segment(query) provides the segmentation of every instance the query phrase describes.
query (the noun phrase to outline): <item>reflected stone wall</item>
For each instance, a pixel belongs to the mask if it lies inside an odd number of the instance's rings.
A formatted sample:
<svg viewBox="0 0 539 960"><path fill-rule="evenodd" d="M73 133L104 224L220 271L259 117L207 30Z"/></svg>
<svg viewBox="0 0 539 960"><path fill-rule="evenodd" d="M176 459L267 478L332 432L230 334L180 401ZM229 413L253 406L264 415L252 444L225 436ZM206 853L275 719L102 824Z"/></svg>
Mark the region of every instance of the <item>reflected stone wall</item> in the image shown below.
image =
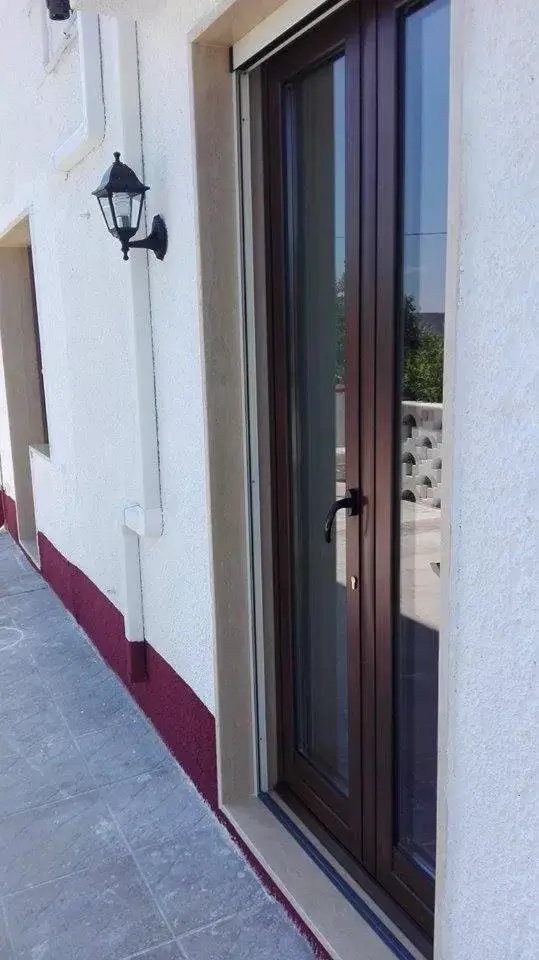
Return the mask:
<svg viewBox="0 0 539 960"><path fill-rule="evenodd" d="M420 503L437 508L441 506L442 452L442 404L407 401L402 403L401 438L402 499ZM337 482L346 482L345 463L345 391L340 385L336 390L335 397Z"/></svg>
<svg viewBox="0 0 539 960"><path fill-rule="evenodd" d="M441 490L443 450L442 443L442 422L443 404L408 401L402 403L401 435L402 465L402 499L420 503L437 508L441 507Z"/></svg>

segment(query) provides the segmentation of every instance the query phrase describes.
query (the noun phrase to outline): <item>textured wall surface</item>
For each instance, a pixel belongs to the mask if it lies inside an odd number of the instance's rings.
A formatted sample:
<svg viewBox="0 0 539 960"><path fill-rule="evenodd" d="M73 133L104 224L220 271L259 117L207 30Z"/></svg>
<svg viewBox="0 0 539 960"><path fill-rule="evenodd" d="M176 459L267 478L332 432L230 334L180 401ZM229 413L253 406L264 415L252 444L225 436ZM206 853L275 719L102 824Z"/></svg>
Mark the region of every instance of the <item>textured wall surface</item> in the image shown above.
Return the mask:
<svg viewBox="0 0 539 960"><path fill-rule="evenodd" d="M122 137L114 14L126 14L125 2L83 3L84 9L104 12L99 21L106 118L105 140L66 175L54 168L54 152L80 126L82 105L78 43L71 42L51 72L44 71L43 6L41 0L16 5L0 0L2 87L0 107L0 232L11 217L31 208L31 227L52 461L34 456L33 465L37 526L66 557L80 568L121 611L123 600L120 527L124 502L134 495L129 479L136 471L138 449L132 405L134 374L129 337L130 286L117 244L107 234L95 199L91 196ZM190 38L232 4L223 0L162 1L139 5L138 37L145 181L151 185L147 214L162 213L169 229L169 248L165 262L149 261L164 529L161 539L141 541L146 638L212 710L214 705L210 563L205 469L201 331ZM251 25L280 4L278 0L265 0L261 7L242 0L219 42L227 44L233 24ZM0 445L7 494L13 495L8 433L0 427ZM133 253L145 271L145 253Z"/></svg>
<svg viewBox="0 0 539 960"><path fill-rule="evenodd" d="M64 555L85 572L118 608L122 608L121 526L123 505L131 494L129 478L138 460L132 406L134 373L128 341L130 300L128 278L117 243L107 235L95 199L91 195L121 138L117 81L115 24L110 17L100 17L101 47L106 113L106 140L67 175L55 171L53 153L82 121L78 44L71 43L51 73L43 68L42 2L15 5L0 0L0 53L2 61L0 227L30 204L38 305L52 461L33 457L37 526ZM174 4L163 4L139 37L142 90L142 116L146 182L151 184L147 212L164 214L171 241L166 261L150 263L164 522L164 537L142 544L146 639L174 668L211 709L213 705L212 623L206 500L193 151L190 123L189 45L186 36L202 5L191 3L182 15ZM2 426L1 449L7 492L12 494L9 437ZM141 269L145 269L145 253L137 253Z"/></svg>
<svg viewBox="0 0 539 960"><path fill-rule="evenodd" d="M0 53L2 65L2 96L0 104L0 162L4 172L0 189L0 224L4 230L10 216L30 213L45 389L52 455L51 463L40 462L36 472L36 509L38 525L68 557L81 566L116 605L120 603L119 527L125 472L132 457L130 397L130 373L125 364L126 294L114 252L90 193L99 180L112 152L118 119L111 64L110 28L102 31L103 74L107 96L107 140L66 176L54 168L54 152L81 125L82 103L77 41L70 45L51 73L44 72L43 5L36 0L28 4L1 3ZM2 450L9 490L9 448Z"/></svg>
<svg viewBox="0 0 539 960"><path fill-rule="evenodd" d="M454 0L455 27L461 56L460 261L456 332L452 497L451 598L448 636L447 767L444 803L446 824L443 890L440 885L438 956L444 960L532 960L539 952L537 913L539 826L539 715L537 663L539 648L539 594L537 575L539 543L539 156L539 38L535 0L517 0L509 5L500 0ZM518 457L507 455L507 442Z"/></svg>

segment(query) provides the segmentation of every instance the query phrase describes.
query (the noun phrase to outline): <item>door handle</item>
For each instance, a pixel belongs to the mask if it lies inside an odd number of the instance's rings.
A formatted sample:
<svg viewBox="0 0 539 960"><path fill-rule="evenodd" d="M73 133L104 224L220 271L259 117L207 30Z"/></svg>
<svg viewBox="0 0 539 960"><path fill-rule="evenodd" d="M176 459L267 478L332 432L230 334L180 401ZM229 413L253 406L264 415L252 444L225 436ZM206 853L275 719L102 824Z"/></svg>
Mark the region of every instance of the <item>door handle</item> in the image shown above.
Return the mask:
<svg viewBox="0 0 539 960"><path fill-rule="evenodd" d="M331 543L332 528L337 512L342 509L350 509L350 516L355 516L359 514L360 508L360 501L359 492L355 489L347 491L347 497L336 500L328 512L324 525L324 535L326 543Z"/></svg>

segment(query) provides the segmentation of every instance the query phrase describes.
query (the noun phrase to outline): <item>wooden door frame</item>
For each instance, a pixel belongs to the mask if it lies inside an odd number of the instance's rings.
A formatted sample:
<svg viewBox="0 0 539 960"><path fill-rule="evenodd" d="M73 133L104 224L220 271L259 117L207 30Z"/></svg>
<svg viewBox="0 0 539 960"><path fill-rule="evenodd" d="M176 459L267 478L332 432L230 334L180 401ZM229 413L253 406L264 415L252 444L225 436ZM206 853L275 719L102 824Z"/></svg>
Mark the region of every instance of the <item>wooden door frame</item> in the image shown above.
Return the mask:
<svg viewBox="0 0 539 960"><path fill-rule="evenodd" d="M273 520L274 566L274 595L280 599L276 610L277 660L277 699L286 709L289 725L282 722L284 709L278 709L278 733L281 760L280 774L341 842L361 856L361 833L351 815L353 790L355 803L361 804L361 760L350 767L350 794L346 798L324 780L294 748L292 633L291 478L288 399L287 342L285 326L285 221L282 160L284 153L282 116L283 90L286 82L314 67L335 58L341 51L346 53L347 63L346 88L346 111L359 112L359 91L353 82L359 78L359 6L351 4L325 19L323 30L306 34L267 63L263 70L263 86L267 121L264 129L266 168L266 206L268 210L266 248L268 307L268 360L273 431L271 438ZM360 246L356 238L359 228L359 200L357 182L350 174L359 157L359 123L347 124L354 133L347 138L346 171L347 193L354 198L352 217L347 209L347 259ZM345 299L347 314L347 353L352 344L358 344L357 309L359 286L359 258L354 256L355 270L347 270ZM349 689L359 674L360 653L357 641L351 643L351 633L359 627L360 597L347 589L347 607L356 606L355 618L348 617L348 677ZM358 459L357 409L347 413L346 436L348 462L350 466ZM359 569L358 547L359 532L347 537L347 563L352 560ZM359 734L360 717L355 698L349 698L349 709ZM347 478L350 487L359 487L358 467ZM358 374L354 367L345 374L350 380ZM353 525L359 530L359 518L353 518ZM357 822L362 823L361 812Z"/></svg>
<svg viewBox="0 0 539 960"><path fill-rule="evenodd" d="M360 814L361 834L354 846L342 831L342 823L327 818L327 806L308 789L282 789L282 795L334 855L427 956L432 950L434 881L414 867L392 841L395 835L394 652L396 597L396 555L397 373L396 312L398 291L397 270L400 254L401 126L402 56L397 22L404 12L427 5L431 0L354 0L324 21L324 36L328 39L332 23L354 8L359 18L358 49L350 62L361 94L355 98L347 79L347 119L355 113L360 136L348 139L347 160L348 170L361 167L361 178L353 185L347 172L347 217L357 218L354 230L347 229L347 308L360 314L359 352L347 340L347 353L356 357L360 397L357 413L357 436L361 435L360 488L365 505L361 523L360 557L360 603L357 608L358 658L350 664L349 682L361 691L361 711L356 727L361 756ZM278 235L282 220L282 195L275 191L274 174L271 190L266 183L266 241L270 406L286 395L286 379L275 358L284 355L285 345L278 318L284 313L284 263ZM276 609L278 702L282 703L283 687L292 703L291 663L284 663L279 638L290 626L290 597L287 592L287 556L283 556L282 543L290 543L290 494L286 436L276 428L271 439L274 477L280 475L287 491L285 509L278 503L273 483L274 597L286 594L287 615ZM280 155L280 127L277 101L270 101L265 87L266 107L271 119L265 130L266 147ZM324 45L314 31L293 42L315 50ZM264 65L265 78L276 60L295 56L289 47ZM277 726L281 752L285 753L283 722ZM348 276L352 263L358 268L353 280ZM371 145L361 157L361 142ZM347 450L352 449L353 439L347 435ZM349 851L359 858L355 863Z"/></svg>
<svg viewBox="0 0 539 960"><path fill-rule="evenodd" d="M396 835L395 796L395 700L394 661L398 596L399 529L398 508L398 448L400 415L397 385L400 378L396 320L401 289L398 274L402 253L403 115L404 67L402 34L402 19L405 14L428 5L432 0L377 0L377 40L379 69L377 90L378 104L377 260L376 331L376 457L379 464L392 464L392 470L379 470L376 515L376 654L375 687L377 802L377 853L376 872L380 881L429 935L434 935L434 880L414 866L393 841Z"/></svg>

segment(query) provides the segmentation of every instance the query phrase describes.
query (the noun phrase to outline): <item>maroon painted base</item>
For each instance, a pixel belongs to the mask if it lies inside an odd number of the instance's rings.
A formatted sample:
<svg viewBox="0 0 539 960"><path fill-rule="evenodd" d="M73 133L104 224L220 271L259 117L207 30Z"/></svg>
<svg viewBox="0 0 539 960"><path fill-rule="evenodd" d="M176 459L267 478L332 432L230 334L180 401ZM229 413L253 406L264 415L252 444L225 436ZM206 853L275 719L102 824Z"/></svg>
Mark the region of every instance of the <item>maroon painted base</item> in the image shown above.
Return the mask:
<svg viewBox="0 0 539 960"><path fill-rule="evenodd" d="M6 491L1 491L1 502L2 522L7 528L13 538L18 542L18 530L17 513L15 501L4 492Z"/></svg>
<svg viewBox="0 0 539 960"><path fill-rule="evenodd" d="M117 674L141 708L152 722L172 753L226 828L266 888L284 907L300 931L311 943L315 956L321 960L329 960L329 956L235 831L218 807L215 723L213 715L185 682L148 643L129 643L125 636L123 616L112 603L82 571L64 557L42 533L38 533L42 574L93 642L103 657ZM4 495L2 499L8 529L17 540L16 504Z"/></svg>
<svg viewBox="0 0 539 960"><path fill-rule="evenodd" d="M130 643L125 636L123 616L112 603L82 571L66 559L43 534L38 533L42 574L93 642L103 657L121 679L141 708L151 720L173 754L211 806L217 810L217 777L215 731L215 722L211 713L186 683L152 647L145 643Z"/></svg>
<svg viewBox="0 0 539 960"><path fill-rule="evenodd" d="M147 646L144 640L141 642L129 642L127 649L127 664L128 676L132 683L140 683L148 680L147 661Z"/></svg>

